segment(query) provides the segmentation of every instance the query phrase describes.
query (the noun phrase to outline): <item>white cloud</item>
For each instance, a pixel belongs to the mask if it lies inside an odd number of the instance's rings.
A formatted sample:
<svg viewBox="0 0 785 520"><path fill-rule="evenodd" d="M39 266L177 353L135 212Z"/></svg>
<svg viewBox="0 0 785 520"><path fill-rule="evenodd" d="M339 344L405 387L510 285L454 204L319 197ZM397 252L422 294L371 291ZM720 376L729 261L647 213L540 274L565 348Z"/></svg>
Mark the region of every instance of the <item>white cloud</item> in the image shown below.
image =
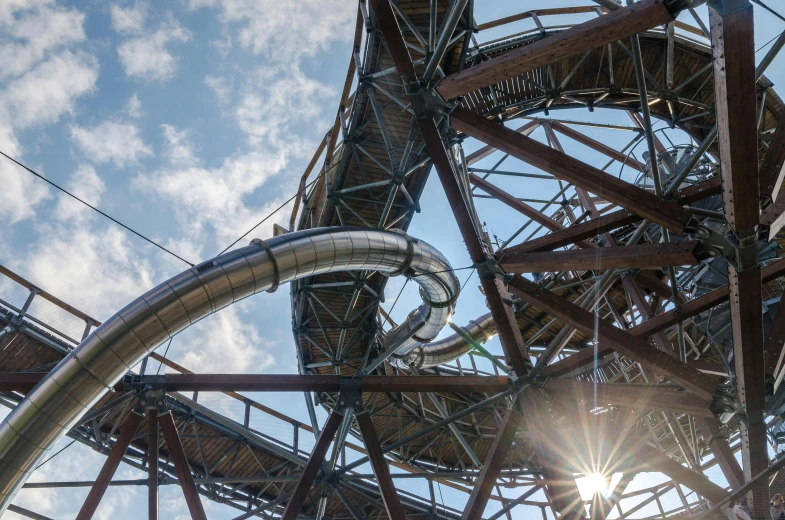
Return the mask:
<svg viewBox="0 0 785 520"><path fill-rule="evenodd" d="M110 11L112 27L116 32L123 33L138 33L142 31L146 19L147 11L147 6L142 3L136 3L131 7L126 9L116 5L111 6Z"/></svg>
<svg viewBox="0 0 785 520"><path fill-rule="evenodd" d="M6 107L10 123L17 128L24 128L41 124L50 124L56 122L63 113L69 113L73 111L75 99L83 95L94 91L98 73L98 62L93 56L65 51L42 63L22 76L10 82L0 94L0 104Z"/></svg>
<svg viewBox="0 0 785 520"><path fill-rule="evenodd" d="M0 221L12 225L34 216L36 206L51 196L49 190L45 183L31 174L4 158L0 157Z"/></svg>
<svg viewBox="0 0 785 520"><path fill-rule="evenodd" d="M156 31L150 34L143 34L123 42L118 48L119 59L127 75L153 81L164 81L174 76L178 60L172 55L167 46L173 42L187 42L190 38L190 32L179 24L176 20L170 19Z"/></svg>
<svg viewBox="0 0 785 520"><path fill-rule="evenodd" d="M235 373L262 372L274 363L274 357L269 351L271 347L269 340L261 337L256 326L245 322L240 316L237 303L199 322L180 337L174 338L170 356L189 369L197 373Z"/></svg>
<svg viewBox="0 0 785 520"><path fill-rule="evenodd" d="M19 160L25 159L17 134L19 130L55 123L65 114L74 112L76 99L94 91L98 73L98 62L93 56L77 51L73 48L86 39L83 27L85 16L76 10L59 7L50 0L27 1L0 1L0 77L0 150ZM11 225L34 216L36 206L49 197L49 190L43 182L3 158L0 162L0 221Z"/></svg>
<svg viewBox="0 0 785 520"><path fill-rule="evenodd" d="M90 160L100 163L112 162L119 167L135 163L142 157L152 155L152 150L141 138L137 127L133 124L110 121L105 121L93 128L84 128L75 125L71 127L71 137L74 142Z"/></svg>
<svg viewBox="0 0 785 520"><path fill-rule="evenodd" d="M297 131L297 124L311 132L325 131L330 124L324 117L324 108L327 102L335 96L335 91L329 86L306 76L301 70L294 68L275 71L264 69L250 76L247 87L243 93L235 114L238 125L253 146L262 144L295 148L302 148L301 132ZM297 152L306 151L301 149Z"/></svg>
<svg viewBox="0 0 785 520"><path fill-rule="evenodd" d="M134 186L145 192L154 194L171 203L186 237L197 237L204 243L205 226L216 232L216 238L222 243L233 240L239 234L237 230L249 227L262 215L270 211L270 206L281 203L275 200L262 208L251 208L245 205L244 198L265 184L269 178L281 172L287 162L287 151L281 150L268 153L254 152L227 157L219 167L210 168L203 166L195 155L185 133L169 125L162 125L162 131L165 142L165 154L169 159L169 164L152 172L139 175L133 182ZM268 222L271 229L273 220ZM281 220L284 212L279 212Z"/></svg>
<svg viewBox="0 0 785 520"><path fill-rule="evenodd" d="M198 162L196 158L192 143L190 142L186 131L182 131L171 125L163 124L161 129L164 139L165 146L164 153L170 164L174 165L185 166L194 165Z"/></svg>
<svg viewBox="0 0 785 520"><path fill-rule="evenodd" d="M130 117L137 119L143 116L144 112L142 108L141 103L136 93L134 93L129 99L126 107L126 111Z"/></svg>
<svg viewBox="0 0 785 520"><path fill-rule="evenodd" d="M84 15L74 9L67 9L54 5L50 2L1 2L6 4L4 8L0 6L0 62L3 66L0 70L0 79L20 75L26 72L43 59L48 52L85 40L85 34L83 30Z"/></svg>
<svg viewBox="0 0 785 520"><path fill-rule="evenodd" d="M23 254L18 256L19 261L16 270L53 294L66 298L69 303L100 320L110 316L140 294L154 285L153 280L158 279L149 258L149 251L135 239L131 239L126 231L109 224L97 230L88 224L76 225L65 223L61 225L48 225L22 263Z"/></svg>
<svg viewBox="0 0 785 520"><path fill-rule="evenodd" d="M104 182L97 174L93 166L88 164L80 164L65 186L67 190L89 204L96 206L106 189ZM56 219L63 221L74 221L78 222L91 215L92 210L78 201L64 194L60 194L54 212Z"/></svg>
<svg viewBox="0 0 785 520"><path fill-rule="evenodd" d="M206 75L203 82L213 91L221 102L225 103L229 101L232 91L232 87L229 81L225 77Z"/></svg>
<svg viewBox="0 0 785 520"><path fill-rule="evenodd" d="M339 0L306 0L295 2L275 0L191 0L190 4L191 8L212 7L220 9L222 20L228 25L237 27L237 36L242 46L257 54L263 53L271 59L285 63L298 59L303 56L313 56L333 42L340 41L347 41L352 38L356 9L356 3Z"/></svg>

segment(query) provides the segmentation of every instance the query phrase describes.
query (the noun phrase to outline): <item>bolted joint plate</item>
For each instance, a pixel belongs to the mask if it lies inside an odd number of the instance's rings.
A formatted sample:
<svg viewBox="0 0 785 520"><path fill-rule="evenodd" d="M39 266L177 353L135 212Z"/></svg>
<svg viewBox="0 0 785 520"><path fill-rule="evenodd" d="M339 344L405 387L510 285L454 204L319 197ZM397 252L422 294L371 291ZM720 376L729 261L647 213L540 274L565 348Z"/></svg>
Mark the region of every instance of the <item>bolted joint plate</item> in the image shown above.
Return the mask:
<svg viewBox="0 0 785 520"><path fill-rule="evenodd" d="M348 409L353 409L357 411L361 411L363 406L362 397L363 392L362 388L364 380L360 377L356 378L342 377L340 381L340 389L335 409L338 413Z"/></svg>
<svg viewBox="0 0 785 520"><path fill-rule="evenodd" d="M707 5L721 15L726 16L742 10L753 7L749 0L707 0ZM694 1L695 5L687 5L681 9L689 7L695 7L703 2ZM685 3L689 0L674 0L674 3ZM670 10L670 5L666 3Z"/></svg>
<svg viewBox="0 0 785 520"><path fill-rule="evenodd" d="M489 280L497 278L505 280L506 274L500 267L497 259L492 256L486 256L484 261L475 263L473 267L476 269L478 276L480 280Z"/></svg>

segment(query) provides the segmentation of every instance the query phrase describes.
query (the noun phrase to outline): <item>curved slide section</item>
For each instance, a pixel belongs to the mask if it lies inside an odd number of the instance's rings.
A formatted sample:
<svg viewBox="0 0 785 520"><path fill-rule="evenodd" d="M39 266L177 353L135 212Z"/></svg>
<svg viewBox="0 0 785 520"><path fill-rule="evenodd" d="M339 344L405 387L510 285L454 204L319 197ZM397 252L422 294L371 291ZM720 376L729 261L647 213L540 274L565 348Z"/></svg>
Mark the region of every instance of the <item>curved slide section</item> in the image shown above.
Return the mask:
<svg viewBox="0 0 785 520"><path fill-rule="evenodd" d="M35 387L0 425L0 516L5 511L15 495L53 445L134 366L163 342L203 318L239 300L263 291L275 291L280 284L319 274L352 270L375 270L392 276L404 274L419 284L424 303L388 336L395 337L416 327L416 334L395 346L398 359L424 355L428 348L422 346L434 338L449 320L460 289L459 283L443 255L426 243L399 232L352 228L325 228L286 234L266 241L255 240L248 246L226 253L183 272L143 294L97 328ZM442 350L450 350L447 344L439 345L449 339L432 344ZM446 359L443 351L432 359Z"/></svg>

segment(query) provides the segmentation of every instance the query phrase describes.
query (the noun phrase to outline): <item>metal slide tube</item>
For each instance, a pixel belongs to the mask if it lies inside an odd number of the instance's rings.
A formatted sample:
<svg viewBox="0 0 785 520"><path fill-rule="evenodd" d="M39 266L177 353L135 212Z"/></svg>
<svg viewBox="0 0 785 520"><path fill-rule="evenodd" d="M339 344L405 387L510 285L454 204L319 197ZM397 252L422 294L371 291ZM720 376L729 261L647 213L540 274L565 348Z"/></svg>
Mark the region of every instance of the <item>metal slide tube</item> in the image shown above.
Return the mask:
<svg viewBox="0 0 785 520"><path fill-rule="evenodd" d="M202 318L253 294L265 291L273 291L281 284L309 276L349 270L374 270L394 276L404 273L420 285L424 304L413 313L418 321L425 320L412 341L401 344L403 354L433 339L449 320L460 286L446 259L430 245L399 232L354 228L327 228L290 233L265 241L255 240L248 246L226 253L183 272L145 293L107 320L61 361L0 424L0 516L5 511L15 495L50 449L63 436L134 366L163 342ZM410 325L405 322L399 326L405 329ZM394 329L389 336L397 336Z"/></svg>
<svg viewBox="0 0 785 520"><path fill-rule="evenodd" d="M393 363L400 367L413 366L418 369L423 368L429 368L454 361L472 350L471 344L459 334L454 334L441 340L419 345L404 355L400 350L393 355ZM469 336L478 343L483 344L497 334L496 326L490 312L474 320L470 321L464 329Z"/></svg>

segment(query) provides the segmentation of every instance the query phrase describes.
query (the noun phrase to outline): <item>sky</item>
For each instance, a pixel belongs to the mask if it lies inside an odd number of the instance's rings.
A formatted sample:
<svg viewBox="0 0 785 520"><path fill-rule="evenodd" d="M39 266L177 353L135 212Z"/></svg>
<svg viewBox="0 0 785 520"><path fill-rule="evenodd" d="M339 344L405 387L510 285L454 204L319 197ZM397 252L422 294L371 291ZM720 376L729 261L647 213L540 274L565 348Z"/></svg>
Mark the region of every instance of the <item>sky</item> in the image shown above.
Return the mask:
<svg viewBox="0 0 785 520"><path fill-rule="evenodd" d="M309 0L297 2L239 0L111 1L4 0L0 10L0 150L194 264L213 257L294 194L302 171L334 118L351 51L357 3L339 0ZM188 266L56 191L27 172L0 157L0 263L101 321L137 296ZM297 373L287 289L248 299L203 321L174 339L167 356L196 372ZM430 177L410 233L435 245L457 269L471 264L436 175ZM76 444L36 474L36 480L93 479L104 457ZM88 491L23 490L16 503L55 518L73 517ZM110 488L96 518L138 518L145 505L144 489ZM478 198L476 206L491 235L504 240L517 229L520 216L500 204ZM462 324L487 312L473 275L457 305L454 321ZM526 10L535 2L477 2L476 19L480 23ZM506 181L496 183L519 197L548 198L556 191L552 181ZM756 49L785 29L785 23L756 8ZM306 422L305 407L287 395L253 396ZM175 485L162 488L162 515L175 518L183 516L183 500ZM272 236L272 224L289 225L289 205L239 243ZM413 284L408 284L392 314L399 321L420 302ZM597 167L605 166L603 158L563 137L566 151ZM632 136L618 131L596 130L586 134L621 147ZM478 35L479 42L534 26L529 20ZM783 59L778 57L767 74L776 86L784 80ZM232 518L232 511L205 500L210 518ZM398 277L388 283L386 309L390 308L404 281ZM630 125L630 120L619 114L592 115L608 123ZM508 159L504 169L536 173L534 169ZM588 121L590 114L578 110L554 116ZM444 498L458 507L463 498L445 488ZM587 0L549 2L549 6L588 5ZM123 467L117 478L140 478L136 471ZM493 156L474 166L491 167L499 158ZM497 340L490 341L489 350L501 354ZM471 274L470 269L457 272L462 282ZM685 136L670 132L676 142L686 142ZM569 22L588 20L588 15L569 18ZM466 141L467 153L479 145ZM542 129L532 135L543 141Z"/></svg>

